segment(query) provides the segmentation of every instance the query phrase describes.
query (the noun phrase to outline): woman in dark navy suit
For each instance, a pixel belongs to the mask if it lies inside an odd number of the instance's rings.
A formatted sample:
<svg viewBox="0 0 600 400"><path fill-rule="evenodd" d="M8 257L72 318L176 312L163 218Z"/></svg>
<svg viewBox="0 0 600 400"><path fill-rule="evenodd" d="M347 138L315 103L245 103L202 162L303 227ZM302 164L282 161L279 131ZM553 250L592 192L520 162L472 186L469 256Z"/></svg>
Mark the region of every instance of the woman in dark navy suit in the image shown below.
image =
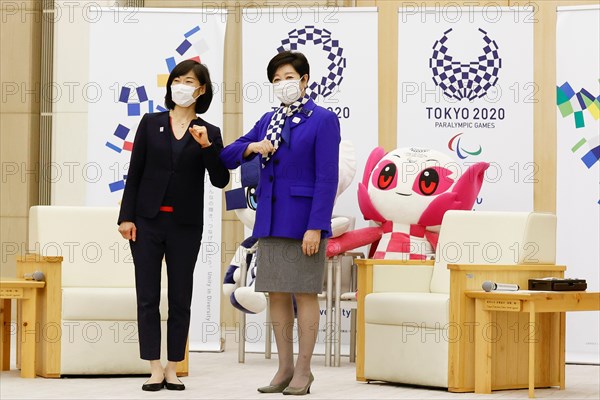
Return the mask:
<svg viewBox="0 0 600 400"><path fill-rule="evenodd" d="M212 88L209 73L205 66L193 60L186 60L176 66L168 77L165 104L170 111L143 115L136 134L118 221L119 231L130 243L135 267L140 353L141 358L150 361L152 375L141 389L154 392L164 387L171 390L182 390L186 387L176 377L176 363L184 359L189 326L194 268L200 247L203 227L204 178L206 170L213 185L222 189L229 183L229 172L218 158L223 147L220 129L196 116L207 111L212 99ZM161 269L163 256L166 260L168 279L167 365L164 370L160 362L161 329L159 308L161 287Z"/></svg>

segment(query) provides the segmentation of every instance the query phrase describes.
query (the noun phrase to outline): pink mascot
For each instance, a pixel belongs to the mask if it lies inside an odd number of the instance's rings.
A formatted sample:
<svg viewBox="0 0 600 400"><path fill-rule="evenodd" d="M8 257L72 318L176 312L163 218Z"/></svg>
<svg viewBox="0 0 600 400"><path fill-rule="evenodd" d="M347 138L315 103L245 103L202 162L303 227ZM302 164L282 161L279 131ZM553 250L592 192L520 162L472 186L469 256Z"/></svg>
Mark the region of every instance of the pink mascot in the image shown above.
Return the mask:
<svg viewBox="0 0 600 400"><path fill-rule="evenodd" d="M400 148L385 154L383 148L378 147L370 154L358 192L359 205L365 219L374 221L380 225L381 240L373 244L370 256L377 259L428 259L434 255L439 229L444 213L448 210L471 210L483 183L484 173L490 164L483 162L475 163L463 172L460 165L445 155L435 150L415 148Z"/></svg>

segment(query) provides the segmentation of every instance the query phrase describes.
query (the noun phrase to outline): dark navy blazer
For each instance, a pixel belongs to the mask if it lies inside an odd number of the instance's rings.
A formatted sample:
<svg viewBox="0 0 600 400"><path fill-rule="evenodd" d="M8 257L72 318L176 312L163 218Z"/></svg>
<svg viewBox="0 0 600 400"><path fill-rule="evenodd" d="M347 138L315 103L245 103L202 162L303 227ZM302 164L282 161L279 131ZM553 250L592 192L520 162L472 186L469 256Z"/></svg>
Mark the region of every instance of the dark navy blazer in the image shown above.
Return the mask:
<svg viewBox="0 0 600 400"><path fill-rule="evenodd" d="M283 142L261 171L259 184L256 190L257 200L256 220L253 233L254 237L278 237L302 239L306 230L318 229L322 231L322 237L331 237L331 219L338 181L340 130L340 122L335 114L309 100L302 110L287 119L282 136ZM227 168L234 169L244 162L254 158L255 153L244 159L242 155L250 143L264 140L267 128L274 112L267 112L248 133L223 149L220 156Z"/></svg>
<svg viewBox="0 0 600 400"><path fill-rule="evenodd" d="M205 171L208 170L211 182L215 187L224 188L229 183L229 172L218 157L223 145L219 128L199 118L191 122L190 126L195 124L206 127L211 146L204 148L190 137L174 165L172 160L170 135L173 135L168 112L159 113L145 114L140 122L134 141L127 178L122 200L118 222L127 221L135 222L135 216L153 218L159 213L170 179L174 180L171 184L173 204L167 204L174 208L174 218L178 223L199 225L203 224L203 212Z"/></svg>

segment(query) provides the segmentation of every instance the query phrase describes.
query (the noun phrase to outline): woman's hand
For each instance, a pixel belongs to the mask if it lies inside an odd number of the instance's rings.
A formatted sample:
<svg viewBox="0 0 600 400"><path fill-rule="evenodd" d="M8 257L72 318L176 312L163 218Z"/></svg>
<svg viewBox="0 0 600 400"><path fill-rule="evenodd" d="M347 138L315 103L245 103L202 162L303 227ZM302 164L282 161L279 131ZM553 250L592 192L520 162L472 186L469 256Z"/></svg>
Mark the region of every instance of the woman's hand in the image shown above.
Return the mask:
<svg viewBox="0 0 600 400"><path fill-rule="evenodd" d="M321 230L307 230L304 235L302 245L302 250L305 255L310 256L314 255L314 254L318 253L321 237Z"/></svg>
<svg viewBox="0 0 600 400"><path fill-rule="evenodd" d="M201 146L203 148L207 147L211 145L211 143L208 138L208 135L207 130L205 126L193 125L193 126L189 128L189 131L192 136Z"/></svg>
<svg viewBox="0 0 600 400"><path fill-rule="evenodd" d="M246 157L253 153L260 153L264 157L265 157L273 153L275 149L271 141L266 138L262 140L263 141L250 143L247 147L246 151L243 156Z"/></svg>
<svg viewBox="0 0 600 400"><path fill-rule="evenodd" d="M119 226L118 230L124 239L131 240L135 242L136 240L136 235L137 229L134 223L133 222L123 221Z"/></svg>

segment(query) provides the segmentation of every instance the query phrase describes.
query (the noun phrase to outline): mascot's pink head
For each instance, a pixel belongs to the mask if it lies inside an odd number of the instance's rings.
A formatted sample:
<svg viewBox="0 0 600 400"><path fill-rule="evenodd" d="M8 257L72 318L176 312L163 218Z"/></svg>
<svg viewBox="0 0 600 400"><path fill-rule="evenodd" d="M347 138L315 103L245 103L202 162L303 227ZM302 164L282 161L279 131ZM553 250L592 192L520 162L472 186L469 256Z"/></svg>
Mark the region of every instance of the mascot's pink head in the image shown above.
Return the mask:
<svg viewBox="0 0 600 400"><path fill-rule="evenodd" d="M369 156L358 192L359 204L365 219L383 223L390 221L396 223L430 226L440 225L444 214L447 210L467 210L471 209L481 188L485 170L489 167L488 163L482 162L471 165L466 171L462 171L463 167L444 154L435 150L415 148L399 148L386 154L382 148L378 147Z"/></svg>

